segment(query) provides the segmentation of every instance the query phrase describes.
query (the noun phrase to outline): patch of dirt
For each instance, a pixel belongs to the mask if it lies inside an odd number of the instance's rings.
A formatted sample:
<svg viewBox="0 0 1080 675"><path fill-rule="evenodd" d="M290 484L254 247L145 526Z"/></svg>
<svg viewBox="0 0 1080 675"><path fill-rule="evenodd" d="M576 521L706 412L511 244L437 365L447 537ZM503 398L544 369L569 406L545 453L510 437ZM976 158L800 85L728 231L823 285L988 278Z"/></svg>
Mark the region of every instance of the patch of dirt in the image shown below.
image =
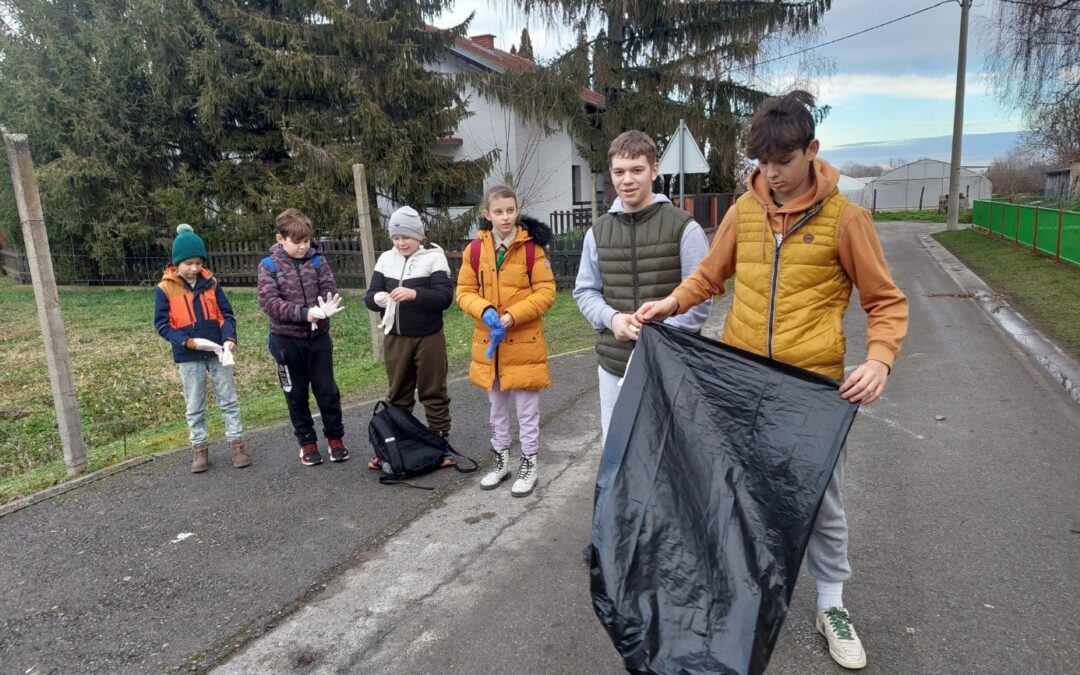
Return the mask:
<svg viewBox="0 0 1080 675"><path fill-rule="evenodd" d="M969 300L981 300L985 298L981 294L971 291L957 291L955 292L929 293L925 297L937 298L942 297L948 297ZM990 302L990 309L991 313L996 313L1006 306L1010 305L1008 296L1002 293L995 292L990 294L987 298Z"/></svg>

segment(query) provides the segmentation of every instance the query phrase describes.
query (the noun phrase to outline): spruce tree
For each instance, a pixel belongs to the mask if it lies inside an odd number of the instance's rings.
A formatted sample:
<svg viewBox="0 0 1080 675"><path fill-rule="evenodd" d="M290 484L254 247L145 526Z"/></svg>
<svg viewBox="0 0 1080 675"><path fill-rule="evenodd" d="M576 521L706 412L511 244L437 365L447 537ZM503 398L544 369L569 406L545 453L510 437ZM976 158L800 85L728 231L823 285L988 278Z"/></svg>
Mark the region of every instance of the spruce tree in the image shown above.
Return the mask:
<svg viewBox="0 0 1080 675"><path fill-rule="evenodd" d="M438 214L482 183L493 158L489 155L460 162L432 152L437 140L452 133L467 113L459 79L431 72L426 66L442 57L467 24L440 31L426 28L448 4L442 1L357 3L346 0L304 0L287 3L251 0L127 0L8 0L0 4L6 26L0 26L0 120L12 131L29 134L39 173L47 222L70 249L104 262L155 237L170 238L176 222L190 222L209 239L269 239L274 213L293 205L313 216L321 234L350 232L357 220L350 165L365 163L373 207L377 195Z"/></svg>
<svg viewBox="0 0 1080 675"><path fill-rule="evenodd" d="M0 37L0 118L11 132L27 133L38 174L44 212L58 257L58 274L85 277L119 271L125 251L136 253L132 243L144 241L154 232L149 217L151 193L169 183L171 148L167 119L172 114L163 92L168 85L152 67L142 28L129 19L140 3L129 3L24 0L0 4L6 26ZM15 219L15 205L5 199L3 211ZM21 240L17 226L10 228L14 241Z"/></svg>
<svg viewBox="0 0 1080 675"><path fill-rule="evenodd" d="M592 88L605 98L604 110L582 115L566 109L581 150L596 171L605 168L607 143L620 132L637 128L652 134L662 145L684 117L698 141L710 147L735 148L744 122L768 94L746 85L737 76L737 70L753 65L766 38L794 34L813 30L830 6L832 0L689 0L677 3L654 0L632 3L609 0L524 0L524 11L556 25L575 26L582 22L599 28L592 40ZM516 88L534 94L540 88L548 97L566 89L558 80L578 71L583 47L580 42L552 61L543 74L531 74L532 86ZM734 186L735 153L720 150L723 176L712 176L711 184ZM491 91L506 96L514 87L493 85Z"/></svg>
<svg viewBox="0 0 1080 675"><path fill-rule="evenodd" d="M527 27L522 29L520 40L520 47L517 54L523 58L525 58L531 61L535 61L531 37Z"/></svg>

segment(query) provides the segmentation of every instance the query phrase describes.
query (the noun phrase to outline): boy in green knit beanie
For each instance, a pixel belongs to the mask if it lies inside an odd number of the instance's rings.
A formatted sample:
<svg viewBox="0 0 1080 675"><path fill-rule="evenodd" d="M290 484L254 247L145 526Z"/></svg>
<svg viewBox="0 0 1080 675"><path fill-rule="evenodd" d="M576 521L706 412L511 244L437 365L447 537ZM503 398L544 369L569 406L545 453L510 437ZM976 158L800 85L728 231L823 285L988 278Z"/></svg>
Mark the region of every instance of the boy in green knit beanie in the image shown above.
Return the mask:
<svg viewBox="0 0 1080 675"><path fill-rule="evenodd" d="M243 430L234 376L233 355L237 344L235 318L230 304L217 280L204 265L207 256L205 244L189 224L180 224L172 248L172 257L155 291L155 327L160 335L171 343L174 361L178 364L186 403L186 415L193 452L192 473L205 472L209 465L208 429L206 419L206 384L208 375L221 411L234 468L243 468L252 464L242 441Z"/></svg>

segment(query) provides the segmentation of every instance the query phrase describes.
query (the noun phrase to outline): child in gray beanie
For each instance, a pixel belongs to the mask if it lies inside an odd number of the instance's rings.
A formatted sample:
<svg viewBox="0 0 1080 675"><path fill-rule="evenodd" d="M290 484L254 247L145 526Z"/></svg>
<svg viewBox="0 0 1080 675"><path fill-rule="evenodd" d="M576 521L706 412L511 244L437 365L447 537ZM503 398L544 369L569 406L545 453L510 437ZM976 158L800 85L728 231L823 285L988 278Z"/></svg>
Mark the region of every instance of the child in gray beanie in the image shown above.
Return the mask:
<svg viewBox="0 0 1080 675"><path fill-rule="evenodd" d="M424 224L418 212L410 206L404 206L395 211L390 217L388 226L390 237L401 236L409 237L422 243L426 237Z"/></svg>
<svg viewBox="0 0 1080 675"><path fill-rule="evenodd" d="M420 214L412 207L403 206L390 215L388 227L394 247L381 254L375 266L365 299L367 306L382 315L382 326L385 333L384 359L389 385L387 403L412 411L415 403L414 390L424 408L428 427L445 438L450 430L450 401L447 385L448 361L442 314L453 302L454 288L444 250L432 243L424 244L425 226ZM376 455L369 463L369 468L378 469L380 462ZM454 462L448 457L443 464L448 466Z"/></svg>

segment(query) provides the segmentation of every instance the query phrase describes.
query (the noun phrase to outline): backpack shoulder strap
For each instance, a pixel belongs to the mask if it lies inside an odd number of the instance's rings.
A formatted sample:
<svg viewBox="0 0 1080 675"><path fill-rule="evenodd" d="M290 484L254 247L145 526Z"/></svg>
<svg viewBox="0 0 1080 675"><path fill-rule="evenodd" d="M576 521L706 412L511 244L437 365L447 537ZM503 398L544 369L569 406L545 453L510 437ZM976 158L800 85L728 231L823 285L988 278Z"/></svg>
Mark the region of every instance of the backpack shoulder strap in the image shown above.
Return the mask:
<svg viewBox="0 0 1080 675"><path fill-rule="evenodd" d="M467 461L471 464L471 467L463 467L460 462L455 461L454 468L460 473L470 473L478 469L478 463L470 457L459 452L452 447L449 442L444 440L445 444L445 448L450 454Z"/></svg>
<svg viewBox="0 0 1080 675"><path fill-rule="evenodd" d="M312 259L314 269L318 269L322 262L322 258L321 254L315 254Z"/></svg>
<svg viewBox="0 0 1080 675"><path fill-rule="evenodd" d="M276 278L276 264L271 256L266 256L261 260L261 264L267 267L268 271Z"/></svg>
<svg viewBox="0 0 1080 675"><path fill-rule="evenodd" d="M525 242L527 274L531 285L531 277L535 262L536 254L536 244L534 240L530 239Z"/></svg>
<svg viewBox="0 0 1080 675"><path fill-rule="evenodd" d="M470 264L475 274L479 274L479 269L481 253L481 247L482 243L480 239L478 238L470 242L469 251Z"/></svg>

